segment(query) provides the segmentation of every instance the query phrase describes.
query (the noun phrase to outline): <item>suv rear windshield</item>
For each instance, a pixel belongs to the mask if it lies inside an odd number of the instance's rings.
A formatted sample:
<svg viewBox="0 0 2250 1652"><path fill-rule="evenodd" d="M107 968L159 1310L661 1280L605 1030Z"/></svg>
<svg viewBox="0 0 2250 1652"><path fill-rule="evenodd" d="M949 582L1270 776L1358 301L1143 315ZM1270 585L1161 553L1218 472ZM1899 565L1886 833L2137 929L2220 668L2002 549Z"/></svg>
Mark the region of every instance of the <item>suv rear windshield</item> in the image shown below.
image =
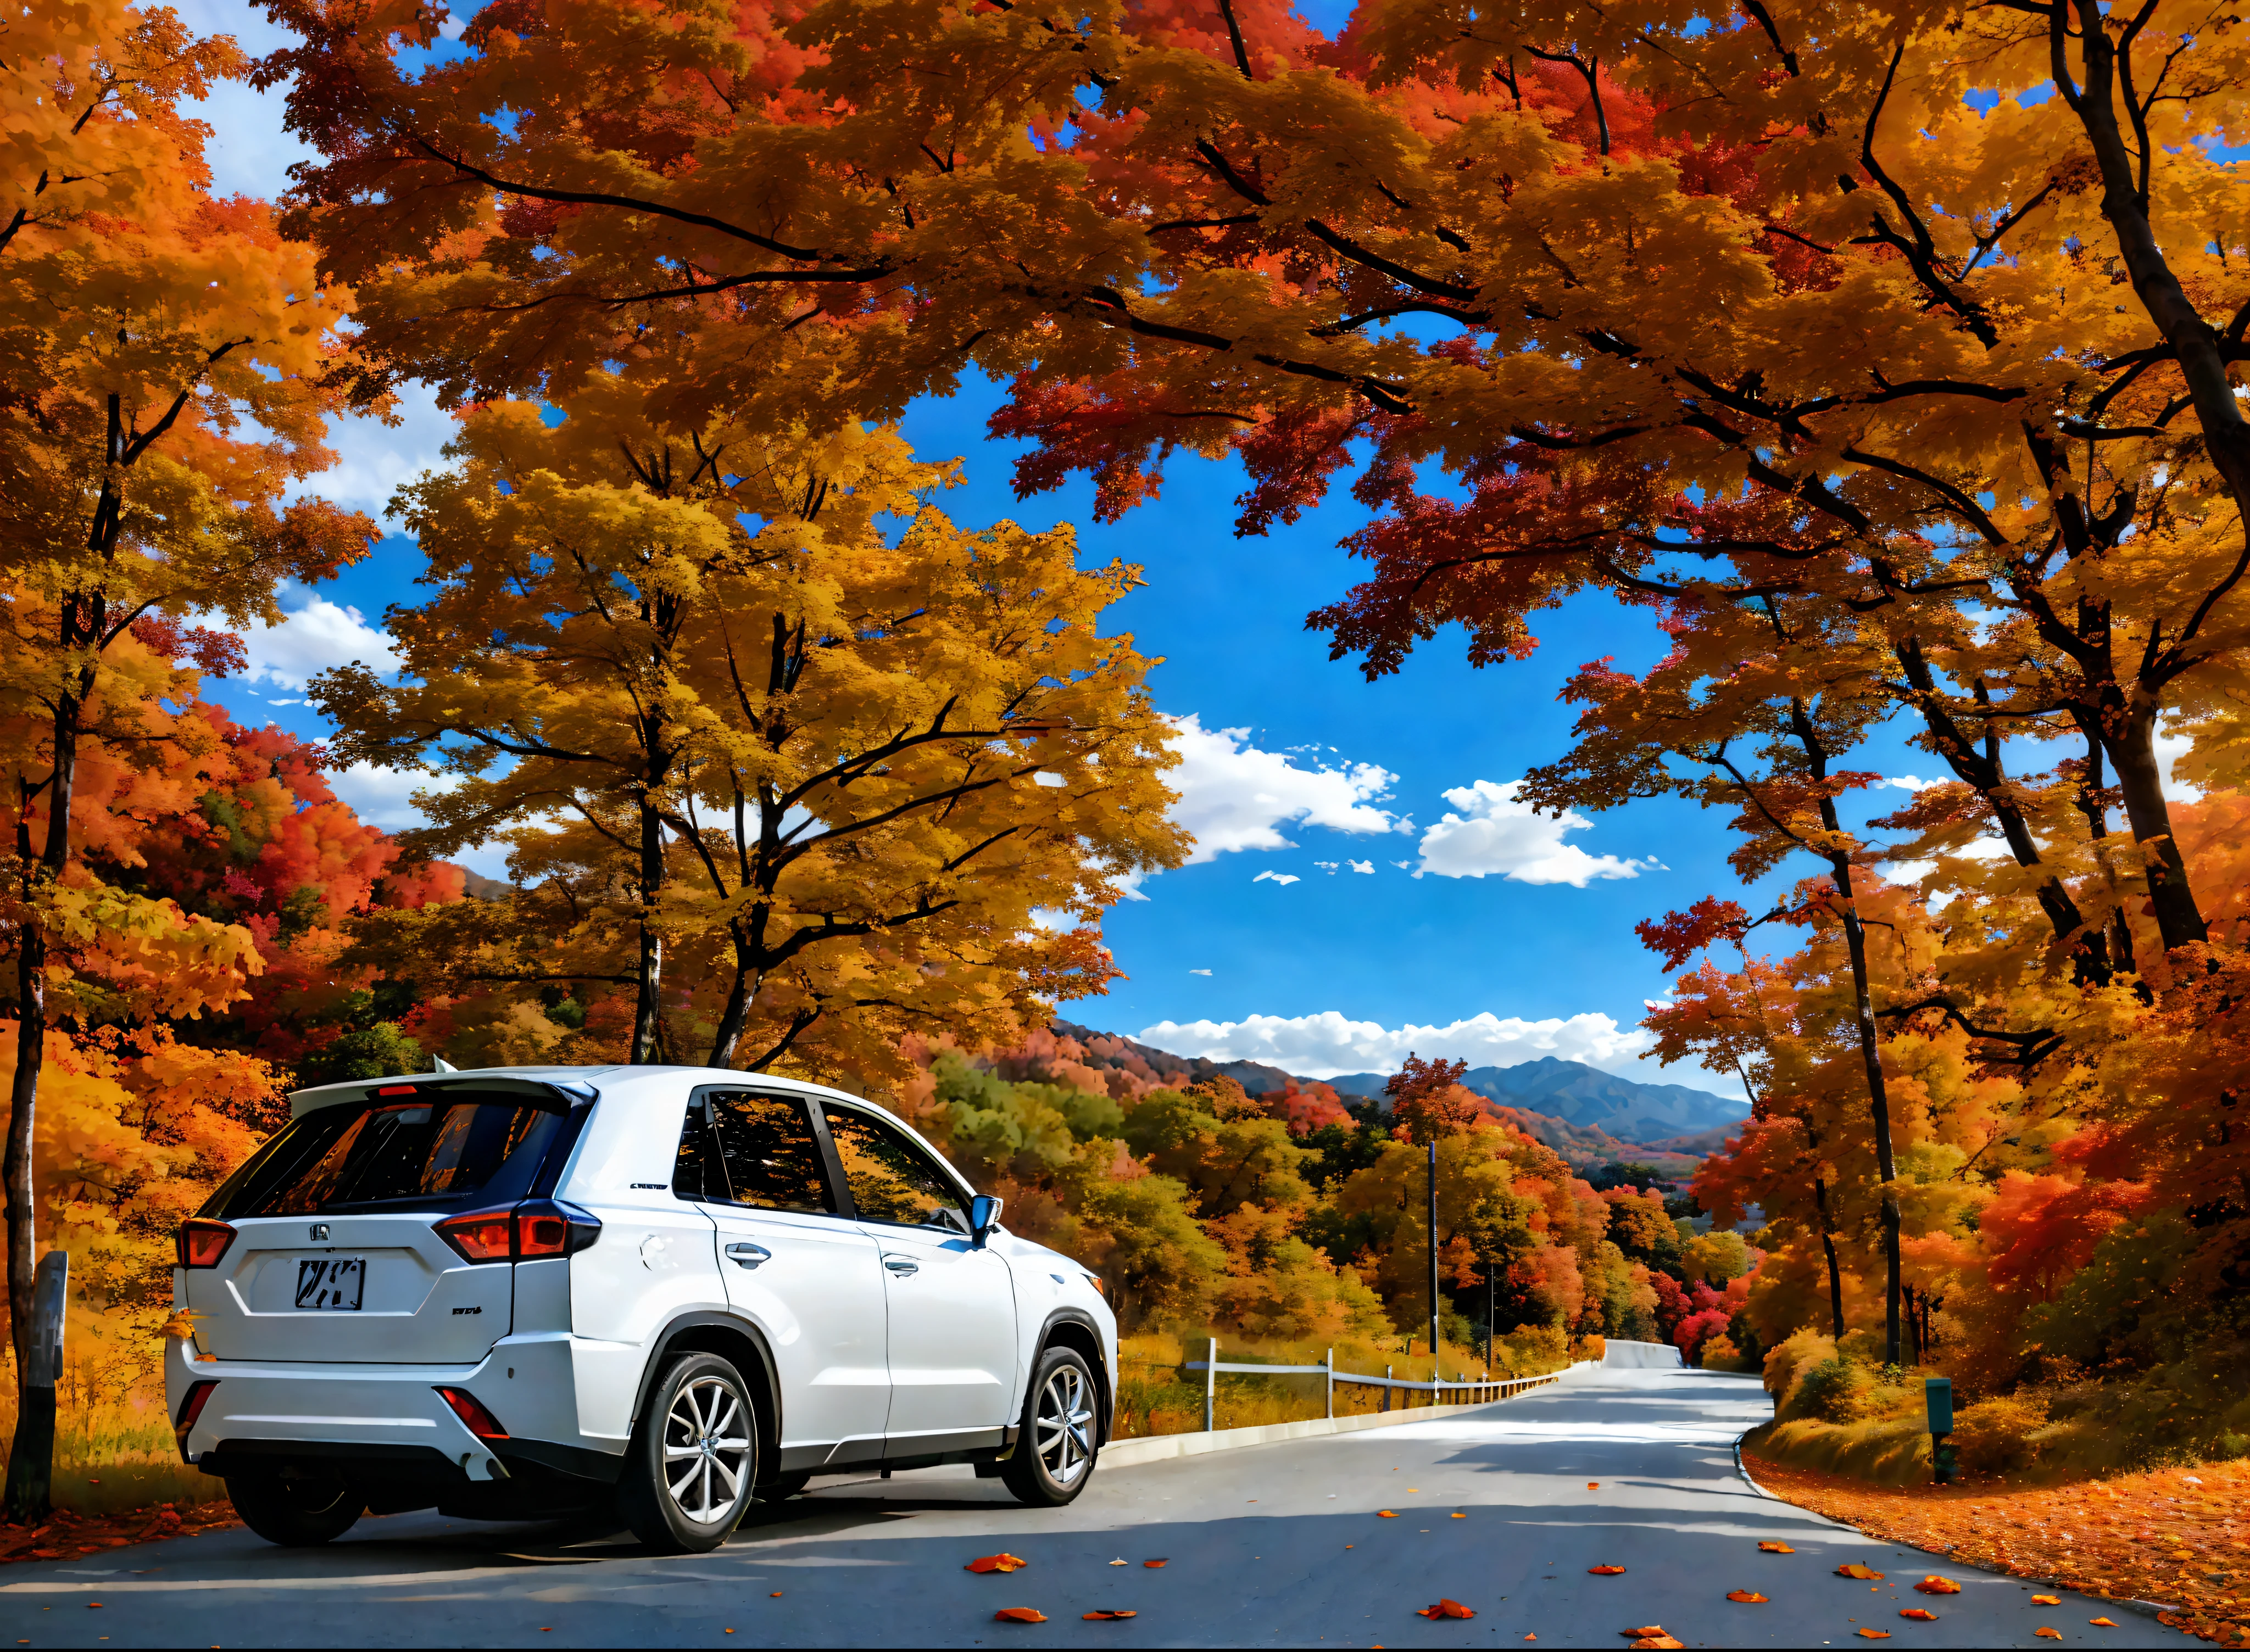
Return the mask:
<svg viewBox="0 0 2250 1652"><path fill-rule="evenodd" d="M199 1214L220 1220L390 1208L445 1208L523 1198L564 1120L559 1105L521 1096L442 1092L399 1102L370 1101L321 1109L295 1120L224 1184Z"/></svg>

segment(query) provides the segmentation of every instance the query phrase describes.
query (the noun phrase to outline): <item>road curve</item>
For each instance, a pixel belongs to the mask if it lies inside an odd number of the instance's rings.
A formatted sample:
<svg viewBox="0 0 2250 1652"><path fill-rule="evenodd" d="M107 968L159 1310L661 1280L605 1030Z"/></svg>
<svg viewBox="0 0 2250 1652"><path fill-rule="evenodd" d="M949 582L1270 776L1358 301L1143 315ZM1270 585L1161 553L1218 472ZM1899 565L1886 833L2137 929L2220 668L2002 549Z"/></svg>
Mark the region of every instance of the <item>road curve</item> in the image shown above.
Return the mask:
<svg viewBox="0 0 2250 1652"><path fill-rule="evenodd" d="M1474 1648L1626 1645L1622 1629L1659 1624L1688 1646L1846 1646L1871 1627L1904 1648L2038 1646L2040 1625L2060 1630L2060 1644L2147 1647L2184 1642L2152 1620L2075 1595L2039 1608L2027 1586L1883 1544L1760 1494L1736 1472L1730 1442L1770 1408L1755 1380L1689 1371L1581 1371L1563 1385L1430 1421L1101 1471L1079 1503L1062 1511L1026 1511L963 1469L817 1484L811 1495L755 1514L725 1548L707 1557L652 1558L620 1536L447 1522L428 1514L368 1520L327 1550L278 1551L240 1530L0 1570L0 1630L31 1646L583 1645L739 1646L1355 1646ZM1002 1550L1030 1562L1012 1575L971 1575L965 1562ZM1474 1608L1474 1620L1425 1621L1414 1614L1444 1596ZM1964 1586L1957 1596L1923 1597L1910 1584L1936 1570ZM1888 1574L1876 1586L1833 1575L1853 1560ZM1037 1607L1046 1624L997 1623L994 1610ZM1131 1621L1084 1621L1096 1609L1135 1610ZM1769 1596L1763 1605L1729 1602L1737 1588ZM1936 1622L1901 1620L1901 1607L1929 1608ZM1761 1553L1761 1539L1792 1544L1792 1555Z"/></svg>

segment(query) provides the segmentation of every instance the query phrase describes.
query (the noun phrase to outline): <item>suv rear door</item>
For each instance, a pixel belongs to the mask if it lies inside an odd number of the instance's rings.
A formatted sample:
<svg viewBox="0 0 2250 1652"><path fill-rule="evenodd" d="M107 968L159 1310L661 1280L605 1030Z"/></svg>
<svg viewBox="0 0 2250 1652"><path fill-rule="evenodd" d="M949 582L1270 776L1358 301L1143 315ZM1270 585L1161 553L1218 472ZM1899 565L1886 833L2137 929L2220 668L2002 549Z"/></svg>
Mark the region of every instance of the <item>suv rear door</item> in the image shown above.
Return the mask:
<svg viewBox="0 0 2250 1652"><path fill-rule="evenodd" d="M398 1084L363 1099L324 1107L299 1118L232 1176L198 1214L235 1230L214 1266L181 1269L179 1277L201 1349L224 1360L460 1365L479 1361L512 1326L513 1268L504 1263L469 1263L432 1226L447 1215L525 1198L551 1153L568 1146L566 1103L528 1093Z"/></svg>
<svg viewBox="0 0 2250 1652"><path fill-rule="evenodd" d="M728 1086L699 1089L687 1113L675 1193L700 1201L714 1224L718 1263L731 1308L763 1328L782 1387L782 1441L789 1468L880 1456L890 1398L885 1292L874 1241L853 1222L837 1215L826 1165L805 1101L797 1097Z"/></svg>

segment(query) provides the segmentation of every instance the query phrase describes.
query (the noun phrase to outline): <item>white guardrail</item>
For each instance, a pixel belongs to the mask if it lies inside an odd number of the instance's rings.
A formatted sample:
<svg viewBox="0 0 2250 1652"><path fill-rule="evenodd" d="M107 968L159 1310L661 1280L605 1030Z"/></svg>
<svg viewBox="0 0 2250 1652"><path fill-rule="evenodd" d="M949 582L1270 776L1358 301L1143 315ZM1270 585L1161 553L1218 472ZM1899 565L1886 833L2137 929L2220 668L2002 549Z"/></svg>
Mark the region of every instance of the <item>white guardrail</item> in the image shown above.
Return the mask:
<svg viewBox="0 0 2250 1652"><path fill-rule="evenodd" d="M1556 1374L1527 1378L1493 1379L1487 1374L1451 1381L1398 1379L1391 1374L1396 1368L1389 1366L1382 1378L1336 1370L1331 1348L1322 1365L1289 1366L1219 1361L1217 1339L1211 1339L1206 1360L1185 1362L1182 1369L1204 1372L1206 1378L1204 1431L1214 1431L1217 1374L1293 1375L1322 1375L1325 1380L1328 1418L1335 1418L1335 1388L1338 1382L1384 1389L1382 1411L1390 1411L1393 1390L1431 1394L1434 1403L1445 1404L1445 1396L1456 1395L1459 1403L1472 1404L1504 1399L1528 1389L1556 1382Z"/></svg>

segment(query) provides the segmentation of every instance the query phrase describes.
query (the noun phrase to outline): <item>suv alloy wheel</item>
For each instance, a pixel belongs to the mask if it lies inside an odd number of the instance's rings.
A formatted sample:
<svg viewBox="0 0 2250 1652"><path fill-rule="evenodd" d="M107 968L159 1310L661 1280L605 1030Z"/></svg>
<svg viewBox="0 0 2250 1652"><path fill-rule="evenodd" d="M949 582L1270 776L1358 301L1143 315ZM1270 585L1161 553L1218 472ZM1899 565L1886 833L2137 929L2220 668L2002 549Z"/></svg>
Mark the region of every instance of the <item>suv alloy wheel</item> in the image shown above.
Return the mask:
<svg viewBox="0 0 2250 1652"><path fill-rule="evenodd" d="M748 1389L733 1364L713 1353L688 1353L668 1362L652 1385L631 1444L618 1489L619 1512L641 1542L661 1552L701 1552L717 1548L732 1531L753 1495L757 1446L755 1415Z"/></svg>
<svg viewBox="0 0 2250 1652"><path fill-rule="evenodd" d="M1035 1506L1060 1506L1074 1500L1090 1478L1096 1454L1098 1393L1091 1370L1080 1353L1066 1346L1053 1346L1043 1353L1035 1371L1016 1449L1002 1466L1002 1480L1018 1501Z"/></svg>

